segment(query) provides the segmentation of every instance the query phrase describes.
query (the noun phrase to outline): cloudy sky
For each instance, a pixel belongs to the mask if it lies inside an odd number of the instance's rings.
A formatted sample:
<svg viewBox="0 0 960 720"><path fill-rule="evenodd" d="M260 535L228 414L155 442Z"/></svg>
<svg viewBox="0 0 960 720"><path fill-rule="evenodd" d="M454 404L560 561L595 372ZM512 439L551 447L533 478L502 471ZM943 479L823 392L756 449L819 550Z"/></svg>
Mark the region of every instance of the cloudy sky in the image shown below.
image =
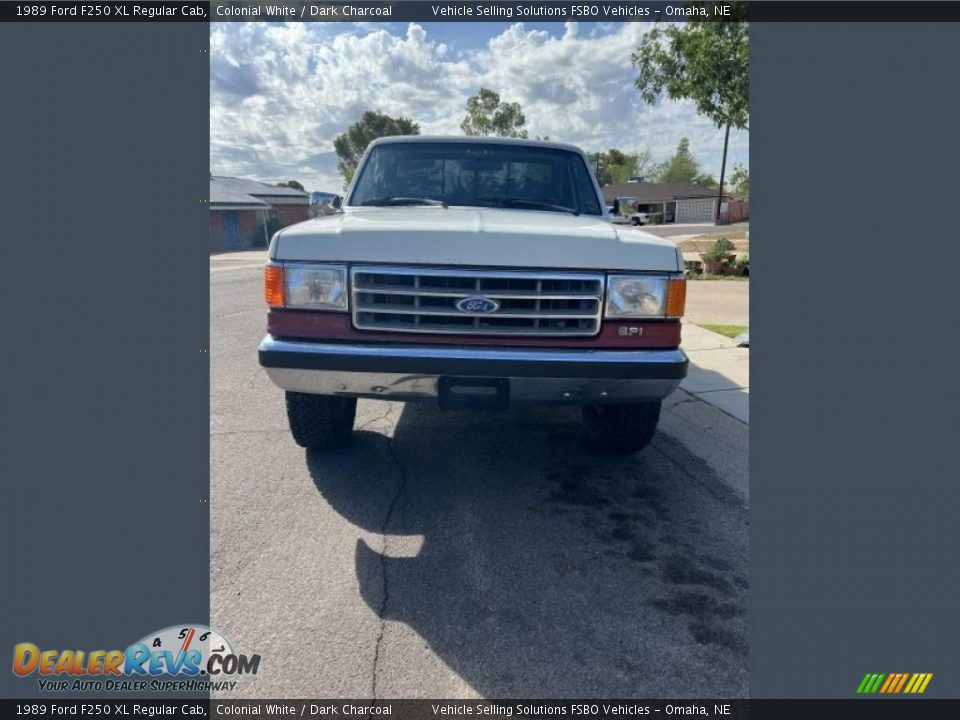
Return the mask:
<svg viewBox="0 0 960 720"><path fill-rule="evenodd" d="M425 23L421 24L271 23L211 23L211 172L272 182L298 179L309 190L337 191L341 187L332 140L368 108L418 121L422 134L459 134L466 100L484 86L498 91L504 101L520 102L531 134L574 144L589 152L615 147L631 152L649 148L657 161L672 155L680 138L686 136L702 169L719 177L723 134L685 102L665 101L657 107L644 106L635 87L630 55L651 25L647 23ZM748 166L748 132L731 132L729 168L738 162Z"/></svg>

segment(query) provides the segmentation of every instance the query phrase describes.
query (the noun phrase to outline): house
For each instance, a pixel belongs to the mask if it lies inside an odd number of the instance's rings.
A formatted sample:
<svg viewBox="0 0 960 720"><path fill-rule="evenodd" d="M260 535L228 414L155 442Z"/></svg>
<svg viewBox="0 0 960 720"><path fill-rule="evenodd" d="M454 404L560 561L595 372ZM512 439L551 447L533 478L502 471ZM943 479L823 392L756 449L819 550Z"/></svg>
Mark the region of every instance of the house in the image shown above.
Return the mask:
<svg viewBox="0 0 960 720"><path fill-rule="evenodd" d="M266 247L272 234L281 228L309 218L310 198L307 192L284 186L275 186L247 179L217 176L210 176L210 253L261 247Z"/></svg>
<svg viewBox="0 0 960 720"><path fill-rule="evenodd" d="M607 206L614 205L619 212L622 206L631 207L635 212L662 213L664 222L693 223L714 221L718 190L691 183L655 183L639 181L608 185L601 188ZM723 202L728 204L730 197L724 193Z"/></svg>

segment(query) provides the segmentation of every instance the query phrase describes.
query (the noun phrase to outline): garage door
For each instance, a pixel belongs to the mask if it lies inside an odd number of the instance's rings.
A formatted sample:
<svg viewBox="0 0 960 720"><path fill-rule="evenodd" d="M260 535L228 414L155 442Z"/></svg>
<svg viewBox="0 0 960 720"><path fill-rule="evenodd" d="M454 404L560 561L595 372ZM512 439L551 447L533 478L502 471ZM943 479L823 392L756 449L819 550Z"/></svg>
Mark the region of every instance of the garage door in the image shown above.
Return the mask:
<svg viewBox="0 0 960 720"><path fill-rule="evenodd" d="M681 223L706 222L710 222L714 220L714 212L715 200L710 198L703 199L690 199L677 201L677 209L676 222Z"/></svg>

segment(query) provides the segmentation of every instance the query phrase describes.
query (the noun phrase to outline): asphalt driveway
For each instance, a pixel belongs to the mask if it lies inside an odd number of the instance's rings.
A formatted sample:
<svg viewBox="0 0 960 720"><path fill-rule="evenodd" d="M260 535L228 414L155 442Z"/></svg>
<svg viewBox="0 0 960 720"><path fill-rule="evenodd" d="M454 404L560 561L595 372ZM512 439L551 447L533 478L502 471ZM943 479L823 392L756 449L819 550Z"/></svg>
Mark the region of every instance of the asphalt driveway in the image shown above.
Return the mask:
<svg viewBox="0 0 960 720"><path fill-rule="evenodd" d="M356 442L347 450L326 454L306 453L288 437L281 393L258 367L255 349L264 331L260 270L243 261L211 264L211 624L226 634L241 651L262 654L260 674L241 680L231 697L645 697L735 697L747 694L747 424L680 390L667 402L654 446L638 456L604 456L582 441L577 410L529 409L495 413L443 412L433 407L360 401Z"/></svg>

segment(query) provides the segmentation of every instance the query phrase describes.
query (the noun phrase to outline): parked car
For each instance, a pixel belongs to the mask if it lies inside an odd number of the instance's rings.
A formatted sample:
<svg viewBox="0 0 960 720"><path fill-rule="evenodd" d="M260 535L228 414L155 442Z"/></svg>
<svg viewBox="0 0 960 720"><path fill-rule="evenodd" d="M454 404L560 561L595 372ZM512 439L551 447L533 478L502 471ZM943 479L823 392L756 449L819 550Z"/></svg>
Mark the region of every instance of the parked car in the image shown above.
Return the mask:
<svg viewBox="0 0 960 720"><path fill-rule="evenodd" d="M440 138L405 136L375 140L362 158L339 212L285 228L273 235L265 275L268 333L259 346L259 361L272 381L286 392L286 408L293 439L307 449L332 449L350 442L358 398L431 402L443 408L502 408L516 404L580 405L587 434L601 446L620 451L638 451L648 445L655 433L662 402L687 374L688 359L679 347L686 288L682 256L674 244L631 227L613 225L583 151L559 143L497 138Z"/></svg>

